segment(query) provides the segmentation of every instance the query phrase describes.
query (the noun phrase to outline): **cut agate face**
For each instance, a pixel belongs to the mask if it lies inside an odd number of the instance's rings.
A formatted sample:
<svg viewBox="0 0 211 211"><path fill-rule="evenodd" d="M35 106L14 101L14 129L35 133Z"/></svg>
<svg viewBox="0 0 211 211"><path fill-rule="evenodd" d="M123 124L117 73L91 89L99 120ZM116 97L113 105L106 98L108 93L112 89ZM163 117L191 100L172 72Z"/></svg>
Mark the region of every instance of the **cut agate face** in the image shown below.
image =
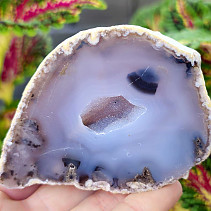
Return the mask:
<svg viewBox="0 0 211 211"><path fill-rule="evenodd" d="M191 167L207 158L210 151L210 101L206 91L200 65L200 54L159 33L135 26L114 26L116 27L98 28L81 32L65 41L49 54L42 63L26 88L9 131L4 142L0 173L1 177L1 183L10 188L20 188L35 184L70 184L82 189L91 190L101 189L113 192L128 193L153 190L186 176Z"/></svg>

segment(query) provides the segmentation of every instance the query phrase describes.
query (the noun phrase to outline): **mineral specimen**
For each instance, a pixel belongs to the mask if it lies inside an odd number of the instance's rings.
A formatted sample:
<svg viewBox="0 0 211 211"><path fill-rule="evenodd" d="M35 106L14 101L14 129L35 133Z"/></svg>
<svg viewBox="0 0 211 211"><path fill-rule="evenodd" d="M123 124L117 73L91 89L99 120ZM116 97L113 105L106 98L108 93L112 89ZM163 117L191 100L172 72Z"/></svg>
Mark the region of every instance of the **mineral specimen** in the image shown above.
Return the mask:
<svg viewBox="0 0 211 211"><path fill-rule="evenodd" d="M94 190L101 189L113 192L129 193L156 189L187 175L191 167L201 162L208 157L210 150L211 115L210 100L207 94L200 66L200 55L195 51L159 33L135 26L123 25L113 27L97 28L81 32L63 42L45 58L32 78L25 90L9 131L5 139L1 159L0 171L1 183L10 188L22 188L34 184L71 184L82 189Z"/></svg>

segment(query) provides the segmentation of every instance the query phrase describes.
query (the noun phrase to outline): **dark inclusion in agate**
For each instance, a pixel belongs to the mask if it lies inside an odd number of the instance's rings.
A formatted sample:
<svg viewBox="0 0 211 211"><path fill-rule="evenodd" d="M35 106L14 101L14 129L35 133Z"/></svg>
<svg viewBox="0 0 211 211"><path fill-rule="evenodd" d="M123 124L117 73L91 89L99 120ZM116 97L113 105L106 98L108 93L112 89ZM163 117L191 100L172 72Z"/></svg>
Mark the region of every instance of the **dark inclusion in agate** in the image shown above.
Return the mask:
<svg viewBox="0 0 211 211"><path fill-rule="evenodd" d="M193 68L186 59L176 57L163 49L154 48L154 44L143 38L132 35L127 37L113 38L105 40L102 38L96 46L88 45L85 40L76 49L74 54L69 56L60 54L55 63L51 64L52 71L46 74L46 78L36 84L27 107L16 127L13 143L8 152L5 166L1 178L4 184L11 187L24 186L31 178L37 178L42 181L48 181L68 183L77 180L80 185L84 186L89 179L95 182L105 181L111 186L111 190L118 189L131 189L129 182L139 183L149 186L155 186L165 181L181 178L193 165L199 162L205 151L207 137L206 126L204 122L205 117L200 105L192 74Z"/></svg>
<svg viewBox="0 0 211 211"><path fill-rule="evenodd" d="M147 68L143 70L139 70L135 72L129 73L127 77L128 77L128 79L134 87L143 92L150 94L155 94L158 86L158 78L154 75L152 70L149 70L149 68Z"/></svg>

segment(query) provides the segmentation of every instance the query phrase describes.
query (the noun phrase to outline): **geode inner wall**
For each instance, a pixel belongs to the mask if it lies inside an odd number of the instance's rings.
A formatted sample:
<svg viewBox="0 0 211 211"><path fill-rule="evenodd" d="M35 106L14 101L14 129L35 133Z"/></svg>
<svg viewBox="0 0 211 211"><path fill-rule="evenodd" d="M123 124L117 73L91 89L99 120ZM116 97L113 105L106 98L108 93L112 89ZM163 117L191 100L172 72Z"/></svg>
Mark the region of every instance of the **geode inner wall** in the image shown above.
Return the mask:
<svg viewBox="0 0 211 211"><path fill-rule="evenodd" d="M141 36L136 33L132 33L125 36L110 32L104 37L100 37L98 44L91 45L87 37L77 43L71 55L61 50L44 64L44 71L39 72L31 90L27 88L25 92L27 98L23 107L23 112L17 117L12 130L12 138L4 148L1 176L2 183L9 187L22 187L34 183L63 183L74 184L78 187L92 189L101 188L115 192L131 192L154 189L184 176L191 167L202 160L209 146L209 138L207 118L207 114L200 101L199 91L195 85L197 66L183 55L176 56L175 50L170 50L165 47L159 46L145 34Z"/></svg>

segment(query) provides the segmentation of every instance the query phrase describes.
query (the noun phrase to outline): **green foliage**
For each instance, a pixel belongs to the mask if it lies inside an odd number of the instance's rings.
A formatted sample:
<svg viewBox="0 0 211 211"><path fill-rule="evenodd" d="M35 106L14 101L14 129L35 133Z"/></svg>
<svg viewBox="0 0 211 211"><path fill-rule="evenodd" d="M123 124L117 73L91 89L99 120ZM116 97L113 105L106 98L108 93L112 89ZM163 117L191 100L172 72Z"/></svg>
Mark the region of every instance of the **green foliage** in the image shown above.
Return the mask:
<svg viewBox="0 0 211 211"><path fill-rule="evenodd" d="M211 157L208 158L210 159L205 160L202 164L203 166L207 171L208 172L211 174ZM211 175L210 174L210 176L211 176Z"/></svg>
<svg viewBox="0 0 211 211"><path fill-rule="evenodd" d="M24 35L25 34L29 36L35 36L36 32L40 30L43 32L49 32L47 31L51 28L49 27L59 28L63 27L63 23L59 23L59 20L62 16L64 23L75 23L79 21L79 16L74 16L69 13L70 12L59 12L55 14L51 14L49 13L41 22L39 21L35 21L28 23L23 22L19 23L17 23L10 21L5 21L1 23L0 24L0 32L5 33L9 32L7 31L12 31L15 35L20 36Z"/></svg>
<svg viewBox="0 0 211 211"><path fill-rule="evenodd" d="M151 29L155 27L153 25L157 23L155 22L159 21L160 15L160 9L163 3L161 2L158 3L153 5L149 7L143 7L142 9L138 9L131 19L130 24L137 25L147 28ZM157 19L158 17L158 20Z"/></svg>
<svg viewBox="0 0 211 211"><path fill-rule="evenodd" d="M183 208L189 209L191 211L209 211L204 202L204 201L198 198L197 199L197 194L195 190L187 186L181 181L181 182L183 189L183 195L182 195L180 200Z"/></svg>
<svg viewBox="0 0 211 211"><path fill-rule="evenodd" d="M163 33L178 31L188 28L192 29L196 29L211 30L211 2L207 2L198 0L194 1L195 0L164 0L158 4L148 7L143 8L139 10L137 10L130 22L131 24L138 25L155 30L157 29Z"/></svg>
<svg viewBox="0 0 211 211"><path fill-rule="evenodd" d="M166 35L180 42L185 45L194 49L199 49L202 42L207 42L211 43L211 36L210 31L209 31L202 29L196 29L192 30L188 29L184 29L184 30L176 32L168 32Z"/></svg>
<svg viewBox="0 0 211 211"><path fill-rule="evenodd" d="M211 98L211 75L204 75L204 76L206 83L206 87L209 95ZM211 69L211 68L210 67L210 69Z"/></svg>
<svg viewBox="0 0 211 211"><path fill-rule="evenodd" d="M30 0L8 1L4 0L0 2L0 32L3 33L10 31L14 32L17 36L21 36L25 34L29 36L33 36L40 30L44 31L44 32L48 31L51 27L60 28L66 23L75 23L79 21L79 16L83 8L84 9L99 9L101 10L106 9L106 3L102 0L90 0L82 1L84 0L71 1L67 1L41 0Z"/></svg>
<svg viewBox="0 0 211 211"><path fill-rule="evenodd" d="M22 69L19 75L15 78L14 82L15 86L16 86L24 82L26 78L27 78L31 77L34 73L38 66L46 55L50 52L51 48L51 41L48 37L48 36L44 34L45 35L38 33L40 34L38 34L32 38L24 35L22 38L23 41L21 54L20 57L22 57L21 63L19 64Z"/></svg>

